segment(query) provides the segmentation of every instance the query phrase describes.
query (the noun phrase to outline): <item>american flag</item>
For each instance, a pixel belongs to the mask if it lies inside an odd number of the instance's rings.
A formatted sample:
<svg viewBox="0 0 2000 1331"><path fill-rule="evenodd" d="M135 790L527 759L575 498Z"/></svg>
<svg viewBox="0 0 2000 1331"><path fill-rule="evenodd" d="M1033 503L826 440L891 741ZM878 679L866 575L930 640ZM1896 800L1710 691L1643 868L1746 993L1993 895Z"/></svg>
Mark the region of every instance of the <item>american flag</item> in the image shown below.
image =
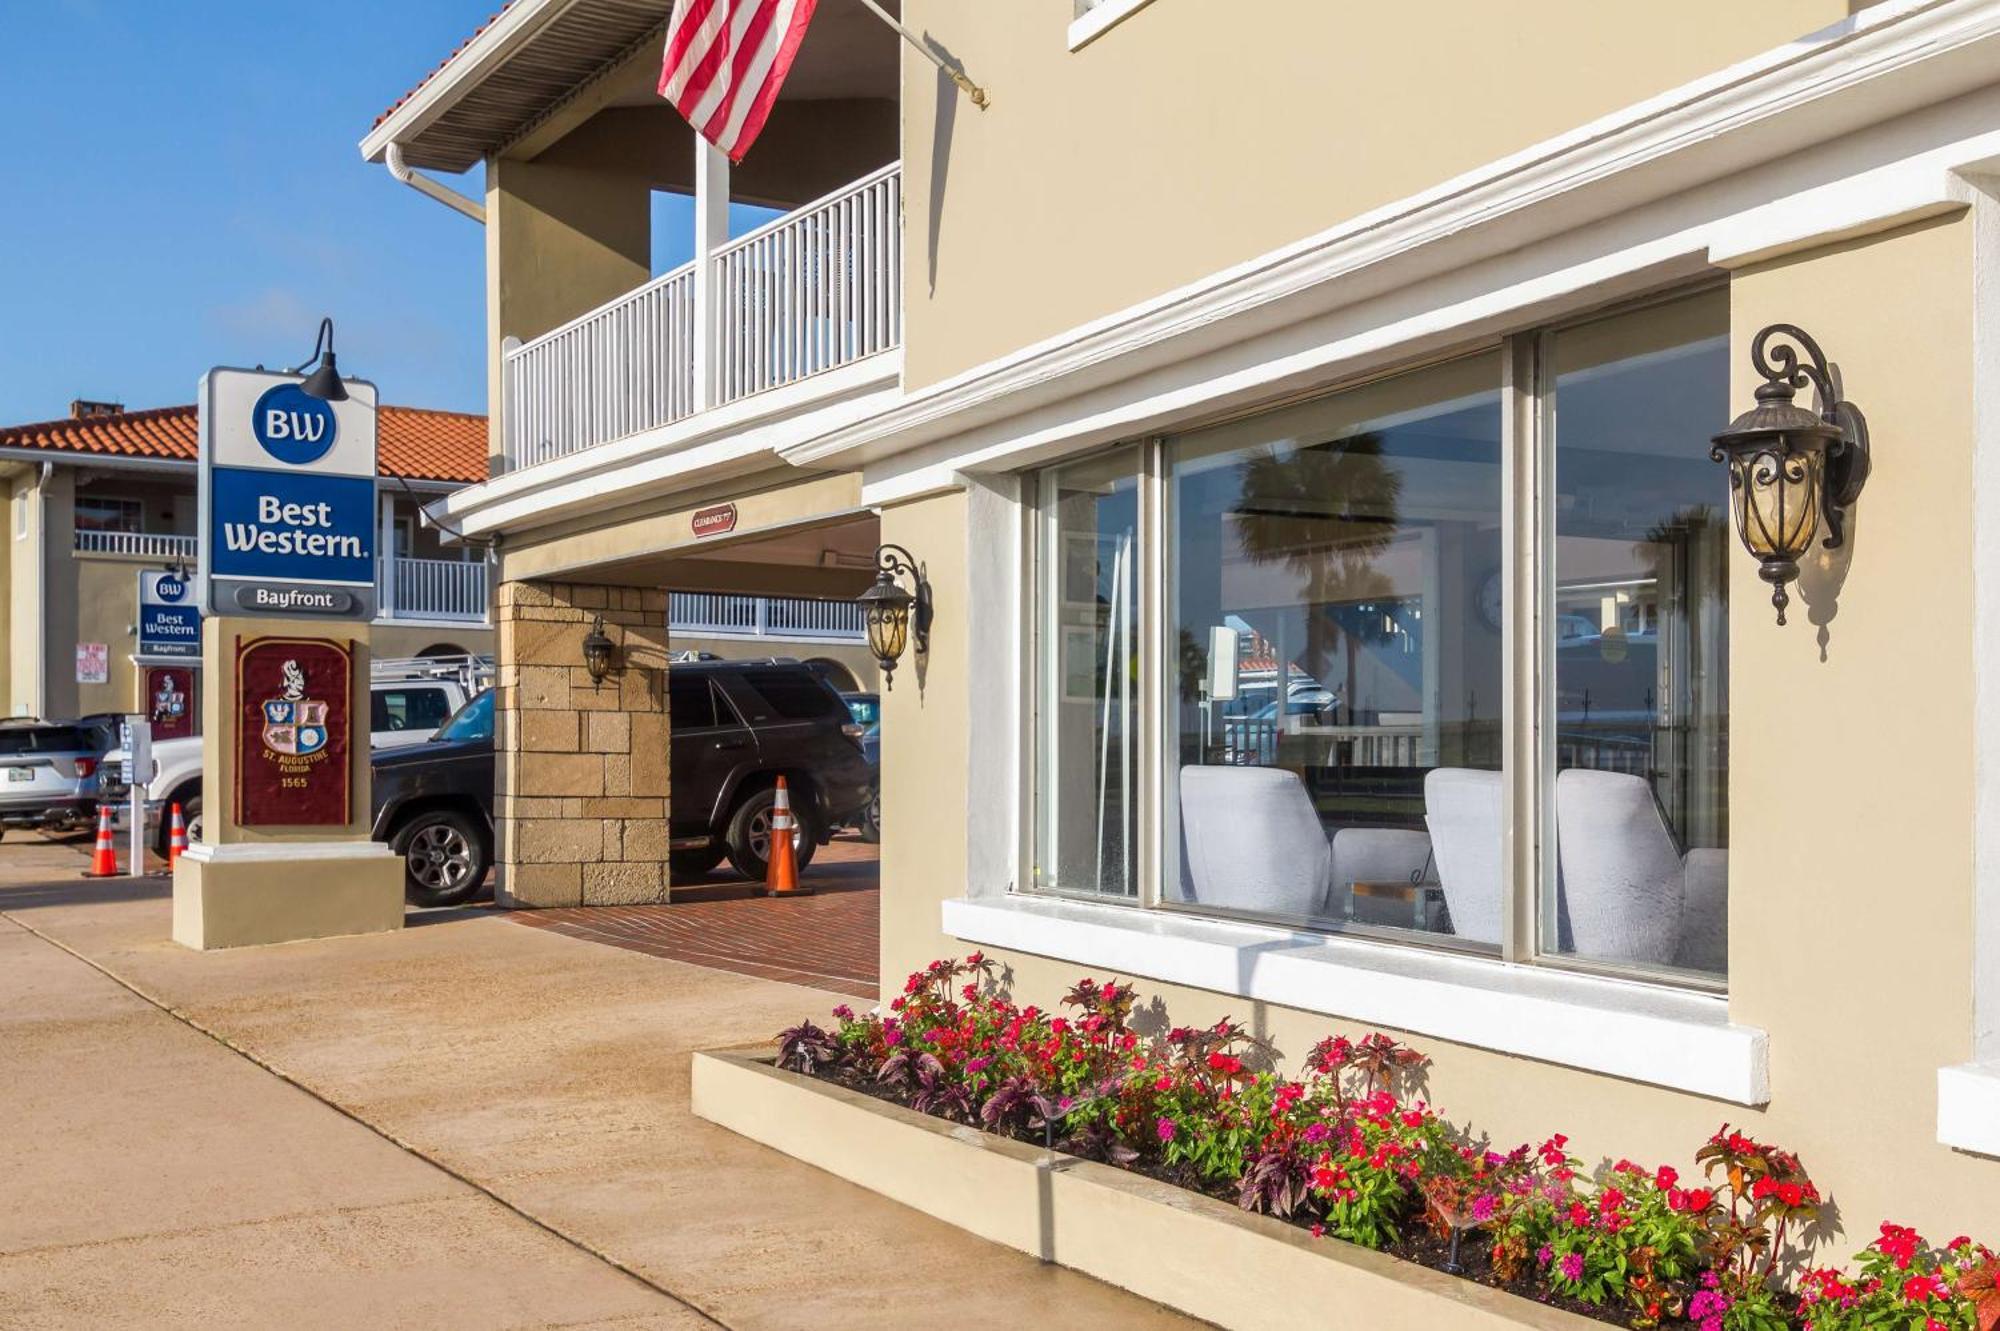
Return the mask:
<svg viewBox="0 0 2000 1331"><path fill-rule="evenodd" d="M676 0L668 26L659 91L701 135L735 162L740 162L762 128L813 16L817 0Z"/></svg>

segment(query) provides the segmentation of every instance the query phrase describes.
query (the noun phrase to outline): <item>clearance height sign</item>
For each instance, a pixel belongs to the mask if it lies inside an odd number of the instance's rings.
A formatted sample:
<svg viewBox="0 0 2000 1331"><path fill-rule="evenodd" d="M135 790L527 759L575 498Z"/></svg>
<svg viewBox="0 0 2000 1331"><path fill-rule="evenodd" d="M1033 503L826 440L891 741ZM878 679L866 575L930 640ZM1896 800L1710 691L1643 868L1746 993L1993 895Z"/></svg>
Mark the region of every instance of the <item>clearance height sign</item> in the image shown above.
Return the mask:
<svg viewBox="0 0 2000 1331"><path fill-rule="evenodd" d="M278 615L303 618L370 619L375 613L377 423L376 390L365 381L347 380L348 400L330 403L303 393L298 376L219 368L205 375L200 398L201 494L201 563L206 576L204 604L215 615Z"/></svg>

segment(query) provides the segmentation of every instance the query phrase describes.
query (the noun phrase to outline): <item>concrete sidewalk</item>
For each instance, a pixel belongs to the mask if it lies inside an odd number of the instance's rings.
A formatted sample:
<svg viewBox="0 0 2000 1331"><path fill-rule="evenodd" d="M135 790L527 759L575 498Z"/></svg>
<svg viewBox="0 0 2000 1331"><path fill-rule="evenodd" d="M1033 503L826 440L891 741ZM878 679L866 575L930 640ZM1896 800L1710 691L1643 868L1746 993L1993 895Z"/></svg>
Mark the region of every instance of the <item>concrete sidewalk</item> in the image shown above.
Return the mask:
<svg viewBox="0 0 2000 1331"><path fill-rule="evenodd" d="M325 1325L476 1327L616 1324L620 1327L1182 1326L1185 1320L1106 1286L985 1243L689 1116L688 1056L693 1048L756 1042L803 1016L821 1017L838 996L519 928L482 911L423 913L402 933L200 955L170 944L164 879L0 886L0 1117L11 1129L0 1153L10 1203L0 1210L0 1326Z"/></svg>

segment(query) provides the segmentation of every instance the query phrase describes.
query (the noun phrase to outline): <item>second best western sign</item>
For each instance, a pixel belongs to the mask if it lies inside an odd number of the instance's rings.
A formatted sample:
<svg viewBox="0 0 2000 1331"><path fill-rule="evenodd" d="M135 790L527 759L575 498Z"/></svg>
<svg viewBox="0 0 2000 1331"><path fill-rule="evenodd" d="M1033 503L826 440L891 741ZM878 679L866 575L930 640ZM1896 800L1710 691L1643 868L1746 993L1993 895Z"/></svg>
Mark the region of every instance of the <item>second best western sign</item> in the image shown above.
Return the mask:
<svg viewBox="0 0 2000 1331"><path fill-rule="evenodd" d="M206 577L205 605L221 615L265 614L338 619L372 619L375 610L377 422L376 393L371 383L347 380L348 400L330 403L303 393L297 376L219 368L205 375L200 400L201 476L201 564Z"/></svg>

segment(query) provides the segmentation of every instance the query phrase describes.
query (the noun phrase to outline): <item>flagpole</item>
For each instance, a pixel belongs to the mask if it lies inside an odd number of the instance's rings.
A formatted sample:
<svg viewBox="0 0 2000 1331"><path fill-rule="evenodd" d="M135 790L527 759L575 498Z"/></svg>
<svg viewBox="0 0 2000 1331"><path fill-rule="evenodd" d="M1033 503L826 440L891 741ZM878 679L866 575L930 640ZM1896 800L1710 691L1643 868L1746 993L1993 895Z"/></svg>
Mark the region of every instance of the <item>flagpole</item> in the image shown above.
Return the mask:
<svg viewBox="0 0 2000 1331"><path fill-rule="evenodd" d="M989 104L986 92L963 73L950 65L934 50L891 15L875 0L859 0L884 22L897 31L912 47L938 67L970 100L977 108L984 109Z"/></svg>

